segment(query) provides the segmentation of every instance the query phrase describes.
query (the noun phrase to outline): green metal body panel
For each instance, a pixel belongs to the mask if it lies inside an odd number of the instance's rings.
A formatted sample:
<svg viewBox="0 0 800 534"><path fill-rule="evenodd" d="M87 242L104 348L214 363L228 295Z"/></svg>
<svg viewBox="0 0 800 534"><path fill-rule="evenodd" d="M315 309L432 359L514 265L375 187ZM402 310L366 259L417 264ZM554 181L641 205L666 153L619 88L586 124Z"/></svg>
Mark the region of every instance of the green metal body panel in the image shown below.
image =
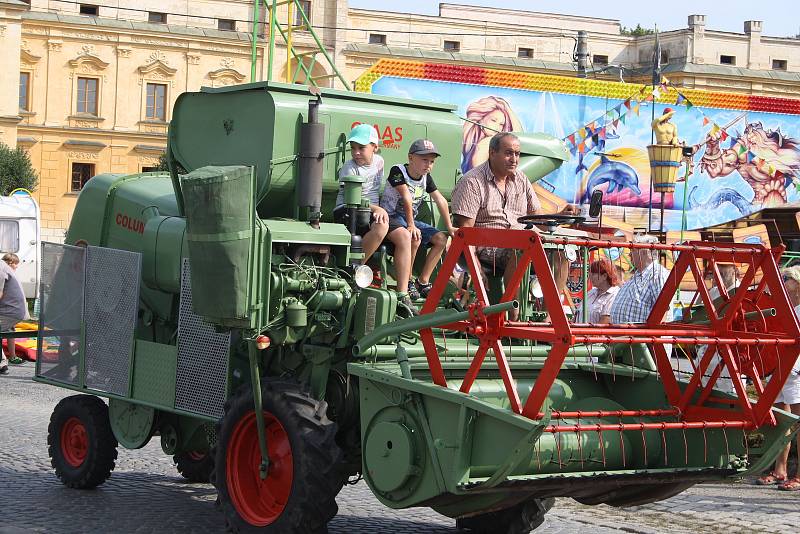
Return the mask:
<svg viewBox="0 0 800 534"><path fill-rule="evenodd" d="M307 116L309 100L313 98L305 86L260 82L230 88L206 89L199 93L185 93L178 97L170 129L169 146L172 154L184 169L191 170L208 165L247 165L256 167L258 211L261 217L297 217L294 184L297 178L296 156L299 142L299 125ZM407 161L408 147L417 138L429 138L434 142L440 154L433 172L438 187L448 199L460 169L462 124L451 106L400 99L391 99L364 94L324 89L318 119L326 126L323 195L323 213L330 217L338 186L338 169L351 156L344 140L355 122L377 125L382 140L380 155L385 159L386 167Z"/></svg>
<svg viewBox="0 0 800 534"><path fill-rule="evenodd" d="M134 358L133 391L132 398L167 409L173 409L175 402L175 391L177 360L177 349L176 345L170 345L137 340Z"/></svg>

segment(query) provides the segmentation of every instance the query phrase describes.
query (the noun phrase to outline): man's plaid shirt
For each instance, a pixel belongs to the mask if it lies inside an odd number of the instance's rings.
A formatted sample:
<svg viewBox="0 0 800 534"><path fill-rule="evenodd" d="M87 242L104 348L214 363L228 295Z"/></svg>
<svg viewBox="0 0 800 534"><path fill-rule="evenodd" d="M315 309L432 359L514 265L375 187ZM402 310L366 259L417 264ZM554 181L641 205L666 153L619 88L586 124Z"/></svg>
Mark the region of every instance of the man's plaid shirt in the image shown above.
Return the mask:
<svg viewBox="0 0 800 534"><path fill-rule="evenodd" d="M611 323L645 323L666 281L670 271L656 261L641 271L637 271L620 289L611 308Z"/></svg>

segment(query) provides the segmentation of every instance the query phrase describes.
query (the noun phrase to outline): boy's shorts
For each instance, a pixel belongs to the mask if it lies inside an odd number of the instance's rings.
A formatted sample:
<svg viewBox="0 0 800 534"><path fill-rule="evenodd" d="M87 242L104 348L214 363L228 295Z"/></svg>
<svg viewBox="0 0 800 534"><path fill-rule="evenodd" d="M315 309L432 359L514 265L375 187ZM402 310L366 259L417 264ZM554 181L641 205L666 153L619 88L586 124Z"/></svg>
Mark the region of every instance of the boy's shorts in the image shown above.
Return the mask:
<svg viewBox="0 0 800 534"><path fill-rule="evenodd" d="M415 220L414 223L421 233L421 246L425 247L425 246L429 245L433 236L442 231L424 222ZM407 228L408 226L404 217L400 215L395 215L390 217L389 222L389 234L399 228Z"/></svg>

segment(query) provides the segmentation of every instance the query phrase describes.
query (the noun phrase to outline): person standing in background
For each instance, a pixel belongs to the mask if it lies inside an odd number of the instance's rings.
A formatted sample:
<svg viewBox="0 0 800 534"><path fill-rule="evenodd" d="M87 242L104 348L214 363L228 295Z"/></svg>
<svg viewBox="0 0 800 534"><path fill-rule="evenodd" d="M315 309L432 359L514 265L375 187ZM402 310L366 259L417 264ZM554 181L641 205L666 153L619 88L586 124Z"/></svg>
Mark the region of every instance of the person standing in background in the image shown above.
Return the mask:
<svg viewBox="0 0 800 534"><path fill-rule="evenodd" d="M15 275L15 272L20 260L16 254L6 253L0 263L0 331L13 331L16 324L27 317L27 306L23 290ZM8 374L8 359L1 350L2 356L0 360L0 374ZM15 345L15 339L8 339L8 356L12 359L16 358Z"/></svg>

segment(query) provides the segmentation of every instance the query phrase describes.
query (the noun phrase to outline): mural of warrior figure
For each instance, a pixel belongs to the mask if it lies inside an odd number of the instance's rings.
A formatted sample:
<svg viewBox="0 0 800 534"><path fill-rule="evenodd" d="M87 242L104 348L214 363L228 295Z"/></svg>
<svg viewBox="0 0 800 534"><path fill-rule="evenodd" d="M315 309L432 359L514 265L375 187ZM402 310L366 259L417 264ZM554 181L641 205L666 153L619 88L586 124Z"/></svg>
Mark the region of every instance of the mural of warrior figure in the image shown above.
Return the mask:
<svg viewBox="0 0 800 534"><path fill-rule="evenodd" d="M706 137L705 150L700 162L701 171L713 178L726 176L736 170L752 188L754 193L753 204L769 207L787 203L786 187L790 184L800 168L800 140L784 137L780 131L765 130L760 122L748 123L743 134L738 136L730 148L724 149L720 147L722 130Z"/></svg>

